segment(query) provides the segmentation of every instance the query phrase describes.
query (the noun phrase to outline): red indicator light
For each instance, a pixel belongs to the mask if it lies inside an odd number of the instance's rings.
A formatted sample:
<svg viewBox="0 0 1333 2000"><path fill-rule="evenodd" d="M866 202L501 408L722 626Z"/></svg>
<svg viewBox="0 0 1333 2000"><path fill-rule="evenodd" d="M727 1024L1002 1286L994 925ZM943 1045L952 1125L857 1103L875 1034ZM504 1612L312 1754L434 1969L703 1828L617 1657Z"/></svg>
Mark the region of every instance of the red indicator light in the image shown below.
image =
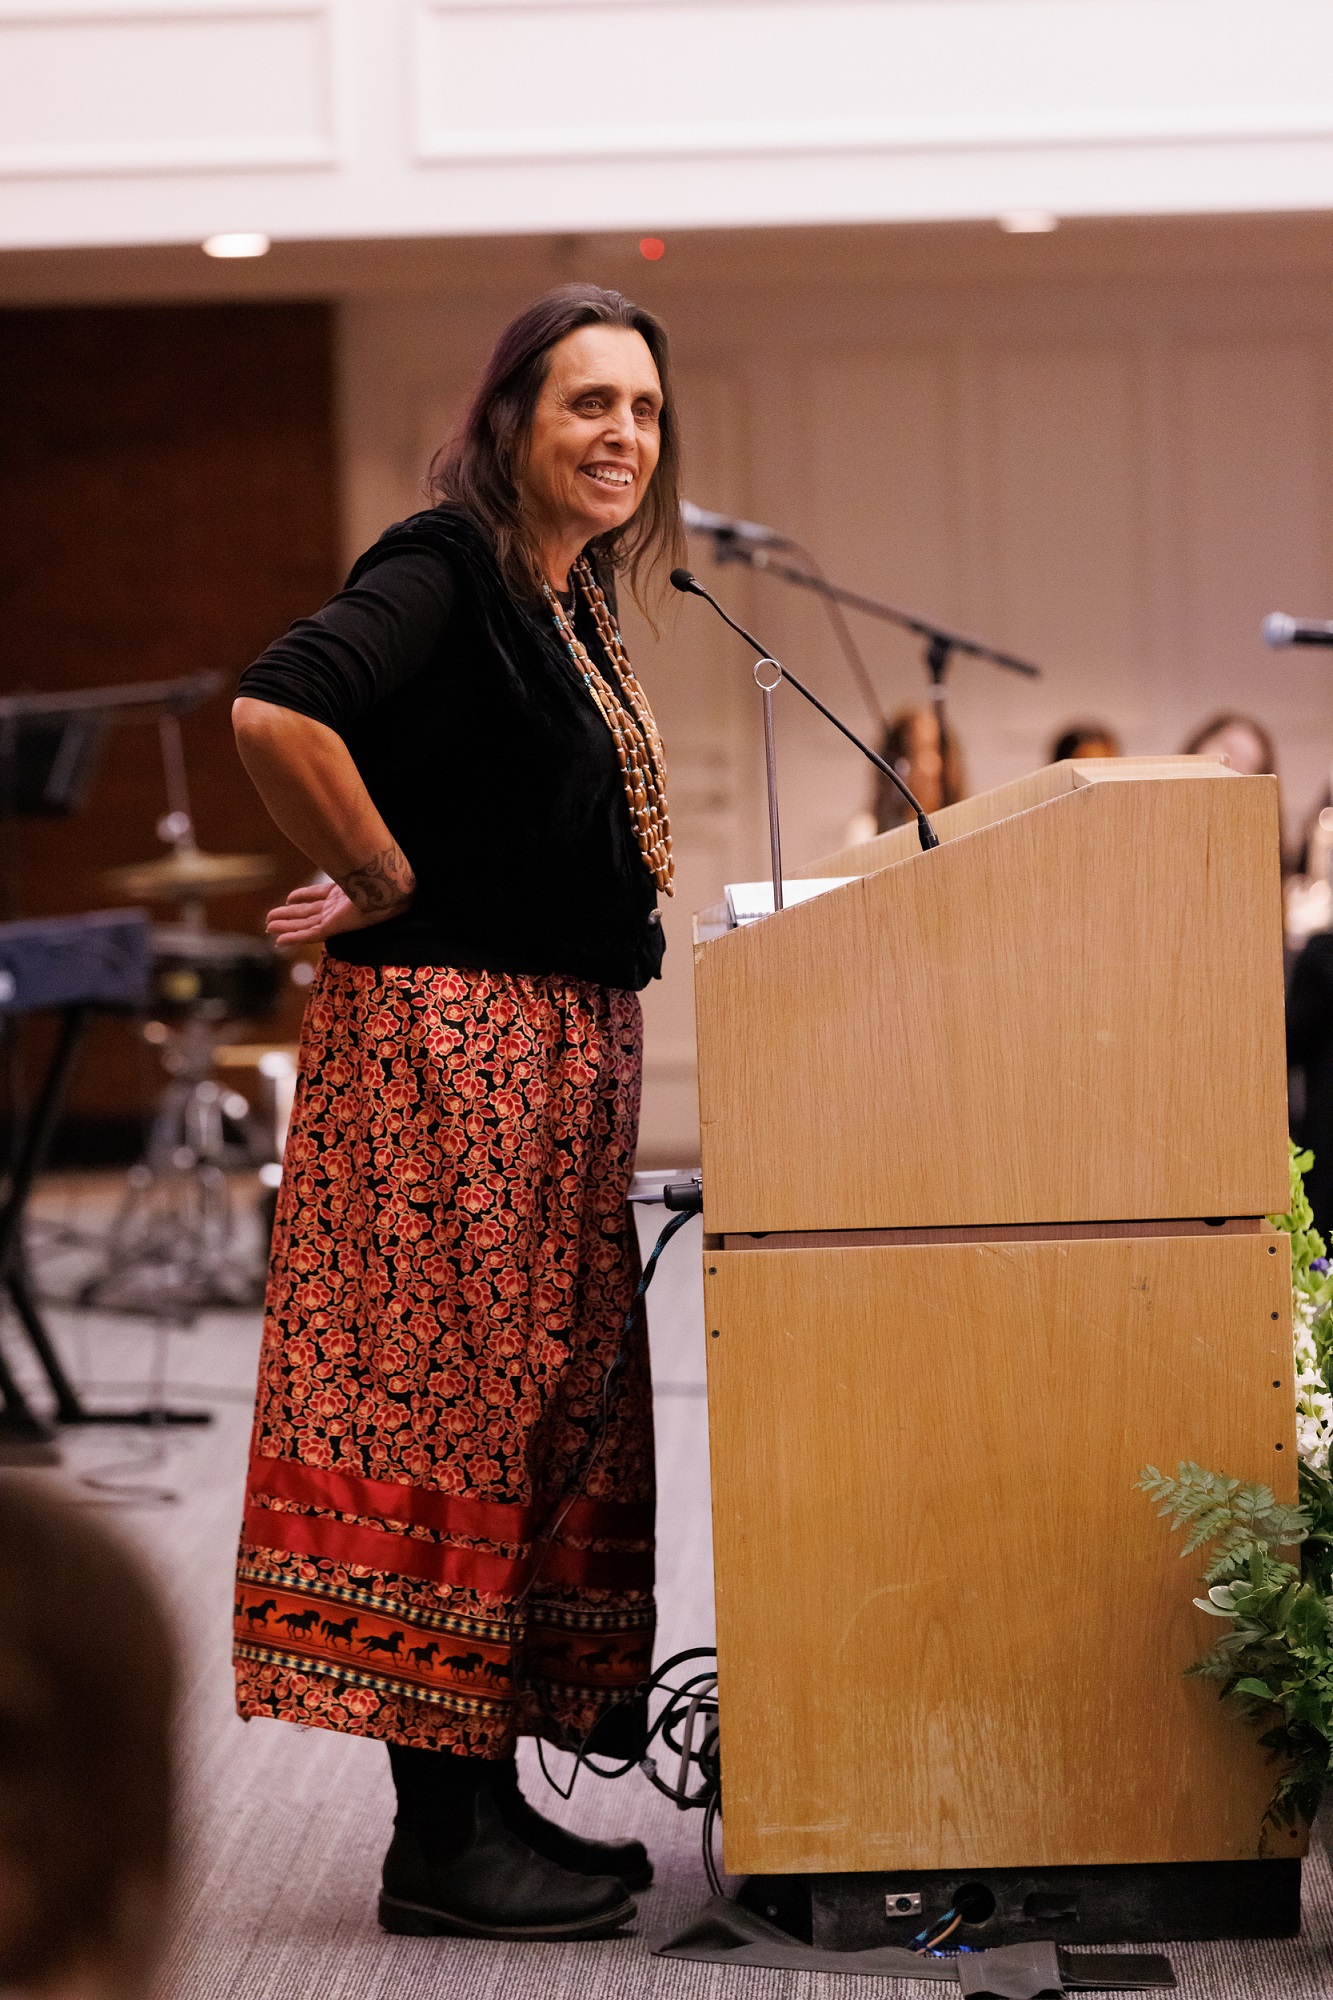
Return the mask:
<svg viewBox="0 0 1333 2000"><path fill-rule="evenodd" d="M666 245L663 241L655 237L646 237L640 240L639 249L641 256L648 261L659 261L664 257Z"/></svg>

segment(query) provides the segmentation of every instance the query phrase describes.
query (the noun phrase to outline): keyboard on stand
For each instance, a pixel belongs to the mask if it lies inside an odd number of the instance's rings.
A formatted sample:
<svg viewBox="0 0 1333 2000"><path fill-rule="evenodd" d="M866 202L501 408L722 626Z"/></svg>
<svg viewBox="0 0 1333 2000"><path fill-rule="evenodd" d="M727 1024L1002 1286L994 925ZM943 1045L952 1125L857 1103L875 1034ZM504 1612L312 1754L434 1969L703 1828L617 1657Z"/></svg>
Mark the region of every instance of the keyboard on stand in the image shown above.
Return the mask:
<svg viewBox="0 0 1333 2000"><path fill-rule="evenodd" d="M150 998L153 960L150 924L143 911L117 910L0 925L0 1018L46 1012L59 1016L55 1044L35 1103L19 1137L0 1192L0 1279L50 1386L54 1401L54 1424L35 1412L0 1350L0 1449L19 1447L28 1462L54 1462L56 1425L208 1423L211 1413L162 1409L88 1410L67 1374L39 1312L23 1258L23 1219L33 1184L47 1160L70 1078L90 1021L99 1013L136 1013Z"/></svg>

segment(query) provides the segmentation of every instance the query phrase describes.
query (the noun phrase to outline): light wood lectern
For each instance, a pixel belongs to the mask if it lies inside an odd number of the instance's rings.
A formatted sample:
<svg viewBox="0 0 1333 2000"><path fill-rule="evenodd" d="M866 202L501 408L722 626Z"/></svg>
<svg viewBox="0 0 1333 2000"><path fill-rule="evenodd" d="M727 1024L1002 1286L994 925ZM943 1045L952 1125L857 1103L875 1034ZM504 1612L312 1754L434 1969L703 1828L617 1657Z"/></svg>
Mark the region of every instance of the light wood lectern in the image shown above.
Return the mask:
<svg viewBox="0 0 1333 2000"><path fill-rule="evenodd" d="M922 854L910 825L803 871L858 879L740 930L700 937L696 949L709 1379L726 1866L766 1874L1233 1861L1302 1850L1261 1825L1274 1774L1250 1732L1182 1670L1217 1634L1191 1606L1199 1570L1133 1484L1142 1466L1191 1460L1296 1493L1288 1240L1261 1220L1288 1205L1277 784L1200 758L1064 763L937 814L940 849Z"/></svg>

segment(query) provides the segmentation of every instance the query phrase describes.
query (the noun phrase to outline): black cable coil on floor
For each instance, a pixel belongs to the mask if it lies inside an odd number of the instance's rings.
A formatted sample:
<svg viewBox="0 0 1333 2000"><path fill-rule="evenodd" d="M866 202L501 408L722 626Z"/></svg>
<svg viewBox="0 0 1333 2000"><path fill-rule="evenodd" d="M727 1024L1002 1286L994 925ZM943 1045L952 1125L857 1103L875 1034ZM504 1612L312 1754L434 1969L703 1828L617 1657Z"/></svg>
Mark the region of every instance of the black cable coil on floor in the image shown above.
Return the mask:
<svg viewBox="0 0 1333 2000"><path fill-rule="evenodd" d="M692 1672L678 1685L670 1685L670 1677L690 1661L717 1661L715 1648L687 1648L665 1660L628 1700L648 1700L650 1721L642 1755L605 1768L582 1743L572 1749L574 1768L568 1786L563 1788L546 1766L543 1743L538 1739L538 1758L545 1779L563 1800L571 1797L580 1768L602 1779L617 1779L637 1767L655 1788L682 1810L703 1809L702 1842L703 1864L712 1891L719 1896L725 1893L713 1851L716 1823L722 1809L716 1666ZM675 1758L675 1779L664 1777L660 1768L664 1752ZM654 1718L651 1709L655 1696L666 1697Z"/></svg>

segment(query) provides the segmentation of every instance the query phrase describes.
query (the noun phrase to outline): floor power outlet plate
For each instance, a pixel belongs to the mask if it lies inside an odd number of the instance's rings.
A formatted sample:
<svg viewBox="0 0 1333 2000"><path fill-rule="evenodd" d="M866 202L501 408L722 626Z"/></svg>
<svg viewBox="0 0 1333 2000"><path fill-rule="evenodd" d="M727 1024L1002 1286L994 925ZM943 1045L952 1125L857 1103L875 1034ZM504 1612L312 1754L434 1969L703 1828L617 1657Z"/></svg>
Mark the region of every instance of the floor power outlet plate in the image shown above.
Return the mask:
<svg viewBox="0 0 1333 2000"><path fill-rule="evenodd" d="M893 1918L922 1915L922 1893L915 1891L891 1891L885 1893L885 1916Z"/></svg>

